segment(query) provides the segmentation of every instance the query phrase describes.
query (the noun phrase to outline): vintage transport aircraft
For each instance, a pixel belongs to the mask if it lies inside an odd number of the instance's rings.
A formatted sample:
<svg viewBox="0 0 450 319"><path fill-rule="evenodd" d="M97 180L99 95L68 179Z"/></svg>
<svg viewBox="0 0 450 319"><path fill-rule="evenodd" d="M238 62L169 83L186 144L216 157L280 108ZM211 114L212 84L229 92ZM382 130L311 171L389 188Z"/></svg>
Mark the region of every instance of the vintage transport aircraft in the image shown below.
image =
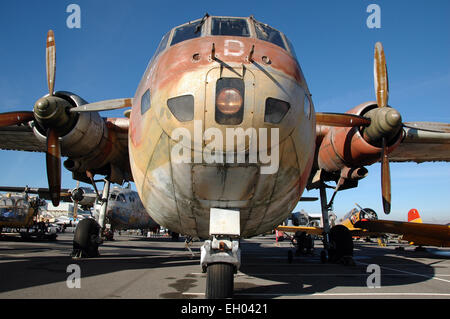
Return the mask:
<svg viewBox="0 0 450 319"><path fill-rule="evenodd" d="M176 27L164 35L137 88L134 97L88 103L76 94L65 91L54 92L55 78L55 39L52 31L48 31L46 55L48 94L37 100L32 111L12 112L0 114L0 145L2 149L46 152L47 172L53 203L58 205L61 174L61 156L67 157L63 167L73 172L73 179L89 182L96 175L106 175L103 193L108 194L111 182L133 181L148 213L158 224L183 235L207 239L201 250L201 267L207 274L206 297L211 298L232 296L234 275L240 265L239 238L254 236L274 229L292 212L306 187L320 189L323 217L327 221L329 206L325 192L326 182L336 182L336 191L355 187L368 171L363 167L382 161L382 194L385 212L390 212L390 184L389 161L450 161L450 125L445 123L404 123L398 111L388 105L388 82L384 53L381 43L375 44L374 71L376 101L365 102L342 114L315 112L310 92L291 43L283 33L250 17L245 18L210 16L206 14L203 18ZM80 222L74 238L89 238L97 232L96 227ZM131 107L124 118L101 118L99 111ZM220 140L230 132L234 135L224 142ZM325 250L329 247L328 237L324 236ZM104 227L104 217L99 217L99 226ZM330 232L326 222L324 232Z"/></svg>
<svg viewBox="0 0 450 319"><path fill-rule="evenodd" d="M87 187L80 187L78 182L77 187L73 189L61 189L60 196L60 201L69 202L74 202L73 218L76 219L79 205L83 210L92 210L96 220L99 220L102 209L106 207L105 216L105 225L109 224L111 232L103 232L109 235L108 239L112 238L114 230L133 229L151 230L159 229L159 225L152 220L142 203L137 192L133 191L130 184L125 187L115 186L110 190L108 198L107 205L102 205L106 198L102 198L97 189L93 190ZM46 204L44 200L50 200L51 196L48 188L22 187L0 186L0 191L19 193L26 204L29 198L28 194L37 194L42 206ZM81 251L75 251L74 254L81 254ZM31 226L32 220L28 217ZM3 225L0 221L0 227Z"/></svg>
<svg viewBox="0 0 450 319"><path fill-rule="evenodd" d="M142 230L159 230L159 225L150 217L142 203L137 192L133 191L130 184L126 187L122 187L114 186L109 194L105 219L110 226L110 230L108 239L112 239L114 231L119 230L139 229ZM102 201L100 200L93 205L95 219L99 220L102 209Z"/></svg>

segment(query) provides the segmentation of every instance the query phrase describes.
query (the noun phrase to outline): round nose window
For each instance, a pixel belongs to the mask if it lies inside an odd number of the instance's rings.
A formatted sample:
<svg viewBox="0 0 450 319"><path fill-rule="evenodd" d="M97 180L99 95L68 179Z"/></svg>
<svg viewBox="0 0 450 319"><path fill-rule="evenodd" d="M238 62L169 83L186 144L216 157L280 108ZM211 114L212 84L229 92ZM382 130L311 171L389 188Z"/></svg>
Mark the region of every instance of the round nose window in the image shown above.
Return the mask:
<svg viewBox="0 0 450 319"><path fill-rule="evenodd" d="M238 90L234 88L226 88L221 91L217 97L216 103L218 108L222 113L227 115L234 114L239 111L242 105L243 100Z"/></svg>
<svg viewBox="0 0 450 319"><path fill-rule="evenodd" d="M242 123L243 119L245 103L244 99L245 95L245 88L244 81L239 78L220 78L216 83L215 115L215 119L218 124L227 125L237 125Z"/></svg>

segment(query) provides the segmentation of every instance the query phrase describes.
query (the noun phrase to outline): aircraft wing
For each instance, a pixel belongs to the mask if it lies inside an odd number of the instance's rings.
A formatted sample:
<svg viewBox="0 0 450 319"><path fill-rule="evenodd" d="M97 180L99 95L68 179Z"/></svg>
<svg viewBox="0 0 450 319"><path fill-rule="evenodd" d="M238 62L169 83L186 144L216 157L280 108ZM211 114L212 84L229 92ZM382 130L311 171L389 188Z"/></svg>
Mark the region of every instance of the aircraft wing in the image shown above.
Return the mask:
<svg viewBox="0 0 450 319"><path fill-rule="evenodd" d="M0 191L4 192L23 193L36 194L40 197L39 198L47 200L51 200L51 196L50 192L48 188L36 188L22 187L0 186ZM60 192L61 200L61 201L68 202L73 202L73 201L71 197L71 190L69 189L61 189L61 194Z"/></svg>
<svg viewBox="0 0 450 319"><path fill-rule="evenodd" d="M14 126L0 127L0 149L5 150L16 150L20 151L41 152L46 152L46 147L45 143L36 138L31 127L27 125L12 125Z"/></svg>
<svg viewBox="0 0 450 319"><path fill-rule="evenodd" d="M84 115L83 121L80 120L70 132L63 136L58 138L60 143L60 156L70 159L73 166L78 166L71 169L74 179L90 183L90 181L84 172L89 169L93 174L110 175L111 182L117 183L121 183L125 180L132 180L129 164L128 151L128 130L129 122L128 118L102 118L97 115L94 114L90 115ZM0 126L0 150L9 150L47 153L47 148L46 141L44 136L37 136L33 129L34 121L30 121L19 125ZM60 160L59 156L55 157Z"/></svg>
<svg viewBox="0 0 450 319"><path fill-rule="evenodd" d="M389 154L389 160L393 162L403 162L410 161L418 163L432 161L450 161L450 124L445 123L425 122L413 122L409 123L404 123L405 125L404 129L405 135L401 143L393 152Z"/></svg>
<svg viewBox="0 0 450 319"><path fill-rule="evenodd" d="M298 226L278 226L275 230L287 232L292 232L294 233L298 231L302 232L306 232L307 234L314 235L322 235L323 233L323 228L319 227Z"/></svg>
<svg viewBox="0 0 450 319"><path fill-rule="evenodd" d="M307 234L314 235L322 235L323 233L323 228L319 227L297 226L279 226L275 229L277 230L287 232L292 232L294 233L298 231L302 232L306 232ZM381 235L377 232L367 231L366 229L358 228L353 228L355 229L350 229L350 232L352 236L362 237L375 236Z"/></svg>
<svg viewBox="0 0 450 319"><path fill-rule="evenodd" d="M406 222L382 220L370 220L366 221L359 221L354 225L371 232L390 233L402 235L406 238L417 238L424 239L426 238L435 241L446 242L450 242L450 226L446 225L442 225L421 223Z"/></svg>

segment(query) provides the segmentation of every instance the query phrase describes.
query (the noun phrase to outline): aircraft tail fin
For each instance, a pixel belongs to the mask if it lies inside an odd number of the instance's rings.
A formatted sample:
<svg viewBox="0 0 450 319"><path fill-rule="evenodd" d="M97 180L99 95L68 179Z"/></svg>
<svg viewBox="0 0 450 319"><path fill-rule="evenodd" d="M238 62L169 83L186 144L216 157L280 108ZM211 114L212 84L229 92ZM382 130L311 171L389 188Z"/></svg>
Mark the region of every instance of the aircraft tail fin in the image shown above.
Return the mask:
<svg viewBox="0 0 450 319"><path fill-rule="evenodd" d="M419 210L412 208L408 213L408 222L418 223L422 223L422 220L418 211Z"/></svg>

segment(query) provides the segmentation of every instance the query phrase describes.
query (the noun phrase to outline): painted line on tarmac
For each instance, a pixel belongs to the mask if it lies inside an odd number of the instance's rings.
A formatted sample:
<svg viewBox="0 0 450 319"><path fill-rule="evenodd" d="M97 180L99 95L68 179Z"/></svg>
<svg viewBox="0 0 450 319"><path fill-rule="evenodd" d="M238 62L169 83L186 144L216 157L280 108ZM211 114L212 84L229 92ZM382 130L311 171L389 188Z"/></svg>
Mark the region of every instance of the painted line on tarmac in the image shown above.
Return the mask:
<svg viewBox="0 0 450 319"><path fill-rule="evenodd" d="M322 297L332 296L336 297L341 296L386 296L412 296L423 297L427 296L436 297L450 297L450 293L391 293L387 292L385 293L314 293L310 294L274 293L234 293L234 296L251 296L255 297L262 296L275 296L298 297L305 297L324 296ZM185 292L181 295L192 296L205 296L205 293Z"/></svg>
<svg viewBox="0 0 450 319"><path fill-rule="evenodd" d="M235 277L249 276L257 278L264 276L276 276L299 277L320 277L318 276L325 277L329 276L336 277L346 277L350 276L357 277L367 277L368 275L367 273L361 274L356 274L334 273L329 274L319 273L312 273L304 274L300 273L290 274L282 273L284 274L278 273L238 273ZM383 273L383 276L410 276L411 273L406 272L404 273ZM190 273L190 275L201 276L206 276L206 273ZM438 276L450 277L450 274L435 274ZM416 275L426 276L426 275L418 274L413 273ZM440 279L434 277L427 276L427 277L431 278ZM445 281L447 280L441 279Z"/></svg>
<svg viewBox="0 0 450 319"><path fill-rule="evenodd" d="M430 279L433 279L445 282L450 283L450 280L439 278L435 276L426 275L418 273L401 270L396 269L380 265L379 265L381 268L389 270L394 271L400 272L405 274L418 276L423 277ZM369 265L369 264L361 262L357 262L360 264Z"/></svg>

